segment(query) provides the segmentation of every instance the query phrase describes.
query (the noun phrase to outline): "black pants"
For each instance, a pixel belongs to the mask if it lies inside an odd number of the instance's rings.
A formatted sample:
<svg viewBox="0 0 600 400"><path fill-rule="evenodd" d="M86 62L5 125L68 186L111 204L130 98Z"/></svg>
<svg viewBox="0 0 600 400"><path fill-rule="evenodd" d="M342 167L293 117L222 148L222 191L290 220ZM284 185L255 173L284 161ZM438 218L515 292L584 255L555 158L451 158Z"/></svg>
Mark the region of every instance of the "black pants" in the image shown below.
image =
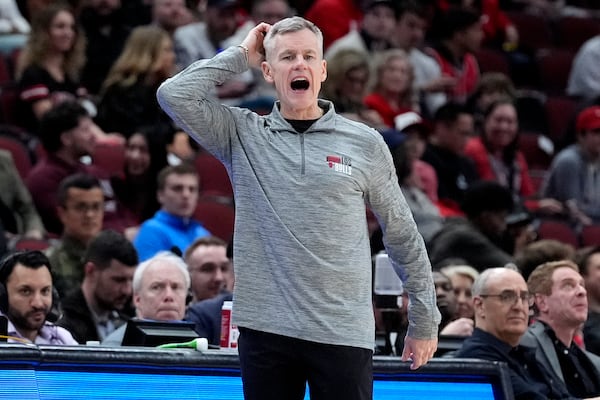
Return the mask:
<svg viewBox="0 0 600 400"><path fill-rule="evenodd" d="M372 351L367 349L345 346L322 344L248 329L241 327L238 345L245 400L303 400L305 393L306 383L308 382L311 400L371 400L373 391L372 374Z"/></svg>

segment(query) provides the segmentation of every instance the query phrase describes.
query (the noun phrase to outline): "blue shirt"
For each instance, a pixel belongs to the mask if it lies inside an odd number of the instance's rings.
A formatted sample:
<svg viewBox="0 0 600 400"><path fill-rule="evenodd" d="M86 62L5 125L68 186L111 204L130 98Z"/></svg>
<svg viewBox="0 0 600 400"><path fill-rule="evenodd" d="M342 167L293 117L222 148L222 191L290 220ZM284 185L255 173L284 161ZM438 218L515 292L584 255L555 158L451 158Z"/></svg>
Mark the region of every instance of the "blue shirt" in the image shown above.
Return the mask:
<svg viewBox="0 0 600 400"><path fill-rule="evenodd" d="M198 238L212 235L199 222L189 218L185 218L170 214L160 209L153 217L142 224L138 233L134 241L134 245L138 253L140 262L150 258L160 251L170 250L176 245L183 253L191 243Z"/></svg>

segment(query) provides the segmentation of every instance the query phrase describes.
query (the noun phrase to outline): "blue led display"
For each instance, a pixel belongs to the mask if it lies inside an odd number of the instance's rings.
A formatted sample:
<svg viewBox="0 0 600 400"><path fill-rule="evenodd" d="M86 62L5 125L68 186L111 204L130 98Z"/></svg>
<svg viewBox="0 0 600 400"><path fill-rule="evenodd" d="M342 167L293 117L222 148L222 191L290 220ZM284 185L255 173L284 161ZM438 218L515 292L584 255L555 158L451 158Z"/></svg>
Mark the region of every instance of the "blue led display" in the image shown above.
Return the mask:
<svg viewBox="0 0 600 400"><path fill-rule="evenodd" d="M61 369L53 370L9 369L1 372L0 383L0 400L29 399L56 400L74 399L89 400L127 399L160 400L174 399L205 400L243 400L241 378L237 376L220 376L219 371L207 369L198 371L194 370L194 374L167 374L140 372L133 373L118 369L114 372L89 372L90 366L81 366L81 370L67 370ZM459 382L429 381L423 382L388 380L380 380L376 377L374 383L374 400L398 400L398 394L402 394L402 399L457 400L479 400L494 399L492 384L479 381L475 379L471 382ZM307 390L306 400L310 397Z"/></svg>

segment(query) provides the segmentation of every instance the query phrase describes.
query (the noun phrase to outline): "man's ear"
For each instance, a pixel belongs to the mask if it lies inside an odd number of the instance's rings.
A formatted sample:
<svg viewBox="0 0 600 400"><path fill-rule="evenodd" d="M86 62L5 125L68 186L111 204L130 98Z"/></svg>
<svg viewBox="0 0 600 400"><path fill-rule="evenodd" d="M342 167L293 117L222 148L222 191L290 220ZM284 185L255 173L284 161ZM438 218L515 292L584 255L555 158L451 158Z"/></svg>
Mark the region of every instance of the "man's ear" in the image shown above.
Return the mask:
<svg viewBox="0 0 600 400"><path fill-rule="evenodd" d="M67 211L63 206L59 205L57 205L56 208L57 215L62 224L64 225L65 214Z"/></svg>
<svg viewBox="0 0 600 400"><path fill-rule="evenodd" d="M85 275L90 275L92 274L97 270L95 264L89 261L85 263L84 267L84 271Z"/></svg>
<svg viewBox="0 0 600 400"><path fill-rule="evenodd" d="M327 78L327 62L326 60L322 60L322 73L321 82L324 82Z"/></svg>
<svg viewBox="0 0 600 400"><path fill-rule="evenodd" d="M535 301L535 306L540 313L548 311L549 307L547 300L547 296L540 294L536 294L534 295Z"/></svg>
<svg viewBox="0 0 600 400"><path fill-rule="evenodd" d="M264 60L261 64L261 68L265 81L269 83L273 83L274 81L271 68L268 62Z"/></svg>
<svg viewBox="0 0 600 400"><path fill-rule="evenodd" d="M479 297L474 297L473 300L474 313L475 315L481 317L479 318L484 318L485 316L485 312L484 312L482 299Z"/></svg>

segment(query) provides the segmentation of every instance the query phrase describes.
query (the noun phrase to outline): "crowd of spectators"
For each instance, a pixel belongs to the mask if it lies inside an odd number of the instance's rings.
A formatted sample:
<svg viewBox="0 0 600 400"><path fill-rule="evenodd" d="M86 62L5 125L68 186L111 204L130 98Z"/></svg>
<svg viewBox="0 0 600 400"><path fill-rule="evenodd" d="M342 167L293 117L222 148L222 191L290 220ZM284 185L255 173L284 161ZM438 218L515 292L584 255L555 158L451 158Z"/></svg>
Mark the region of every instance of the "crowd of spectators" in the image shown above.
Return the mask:
<svg viewBox="0 0 600 400"><path fill-rule="evenodd" d="M426 0L289 0L208 0L199 2L179 0L131 0L13 1L0 6L0 61L7 74L0 89L0 123L0 136L12 142L12 147L0 142L0 253L28 249L34 241L48 256L56 301L63 301L65 314L58 324L69 329L78 343L110 338L119 344L127 318L155 318L161 302L177 304L171 319L189 318L216 345L220 305L233 296L233 270L229 254L233 235L218 238L211 234L211 222L195 218L200 198L234 207L231 193L204 192L201 177L214 172L199 171L194 161L205 152L159 108L155 94L159 85L179 70L237 44L258 21L272 22L300 13L323 29L328 75L320 96L331 101L340 114L379 130L390 148L401 188L427 247L435 271L439 307L444 310L441 336L476 336L458 355L491 356L479 347L492 341L503 358L503 342L515 347L525 334L519 325L507 337L485 316L492 289L513 294L498 298L504 306L533 304L543 317L530 327L529 346L542 334L554 335L547 304L553 292L536 285L536 266L562 260L557 270L573 276L580 300L587 292L589 314L563 343L570 350L572 342L600 355L600 293L598 248L600 244L600 45L600 11L592 2L561 0ZM568 18L597 23L570 53L560 92L545 86L543 58L563 51L560 36L537 49L519 21L535 17L551 30ZM251 70L217 86L212 94L223 102L268 114L276 97L259 70ZM525 377L543 386L549 374L566 382L552 394L586 398L600 393L593 374L582 380L587 391L575 390L577 380L559 372L568 362L561 357L550 369ZM375 311L378 332L403 332L405 307ZM575 238L567 245L558 232L542 229L547 221L557 222ZM35 271L46 283L48 274L38 268L45 258L22 261L23 271ZM371 221L373 255L384 249L377 221ZM548 105L557 98L570 106L560 110L561 127ZM22 270L13 266L0 274L8 291L13 274ZM382 353L393 353L399 342L386 337ZM161 282L161 296L151 290L148 279ZM194 305L185 309L188 287ZM29 170L21 170L23 153ZM584 364L596 368L594 359Z"/></svg>

